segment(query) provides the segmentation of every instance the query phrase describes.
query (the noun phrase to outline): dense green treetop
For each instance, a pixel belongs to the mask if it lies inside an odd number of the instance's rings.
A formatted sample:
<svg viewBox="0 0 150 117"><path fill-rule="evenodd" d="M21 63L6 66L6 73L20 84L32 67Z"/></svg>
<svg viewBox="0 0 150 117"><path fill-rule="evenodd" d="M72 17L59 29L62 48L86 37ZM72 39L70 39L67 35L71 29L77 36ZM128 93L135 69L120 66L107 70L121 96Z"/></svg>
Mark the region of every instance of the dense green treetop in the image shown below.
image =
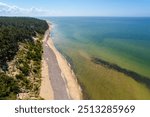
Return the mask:
<svg viewBox="0 0 150 117"><path fill-rule="evenodd" d="M31 41L33 41L32 37L36 36L36 34L44 34L44 32L48 29L48 25L47 25L46 21L37 19L36 18L18 17L0 17L0 66L3 70L7 69L7 65L6 62L12 60L16 54L17 50L18 52L18 46L19 48L18 42Z"/></svg>

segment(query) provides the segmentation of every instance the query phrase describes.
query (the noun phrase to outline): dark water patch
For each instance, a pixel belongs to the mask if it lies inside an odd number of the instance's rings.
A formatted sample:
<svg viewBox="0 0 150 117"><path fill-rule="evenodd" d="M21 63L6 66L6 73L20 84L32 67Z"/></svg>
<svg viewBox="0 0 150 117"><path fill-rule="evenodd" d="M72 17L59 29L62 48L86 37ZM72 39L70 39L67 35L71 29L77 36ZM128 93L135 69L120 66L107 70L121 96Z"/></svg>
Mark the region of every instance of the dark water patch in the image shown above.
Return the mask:
<svg viewBox="0 0 150 117"><path fill-rule="evenodd" d="M101 59L101 58L92 57L91 60L93 62L96 64L99 64L107 68L112 69L119 72L123 73L128 76L132 78L136 81L144 84L149 88L150 88L150 78L148 77L143 76L133 71L128 70L117 65L109 62Z"/></svg>

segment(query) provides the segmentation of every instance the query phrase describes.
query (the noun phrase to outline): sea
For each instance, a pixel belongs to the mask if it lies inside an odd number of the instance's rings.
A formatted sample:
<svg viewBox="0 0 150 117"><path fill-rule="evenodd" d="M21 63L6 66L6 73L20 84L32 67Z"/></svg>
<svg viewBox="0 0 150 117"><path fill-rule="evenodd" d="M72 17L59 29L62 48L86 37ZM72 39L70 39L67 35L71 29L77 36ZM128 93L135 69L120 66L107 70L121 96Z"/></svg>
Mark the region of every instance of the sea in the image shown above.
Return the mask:
<svg viewBox="0 0 150 117"><path fill-rule="evenodd" d="M56 47L66 58L71 65L75 72L79 78L79 81L84 77L91 71L89 63L92 57L100 58L101 59L117 65L128 70L135 72L143 76L150 78L150 17L49 17L45 19L52 23L53 27L51 34L54 43ZM81 84L86 87L86 84L84 84L84 81L81 81ZM85 64L89 65L86 69L85 68ZM84 75L79 75L84 73ZM91 77L92 80L92 74Z"/></svg>

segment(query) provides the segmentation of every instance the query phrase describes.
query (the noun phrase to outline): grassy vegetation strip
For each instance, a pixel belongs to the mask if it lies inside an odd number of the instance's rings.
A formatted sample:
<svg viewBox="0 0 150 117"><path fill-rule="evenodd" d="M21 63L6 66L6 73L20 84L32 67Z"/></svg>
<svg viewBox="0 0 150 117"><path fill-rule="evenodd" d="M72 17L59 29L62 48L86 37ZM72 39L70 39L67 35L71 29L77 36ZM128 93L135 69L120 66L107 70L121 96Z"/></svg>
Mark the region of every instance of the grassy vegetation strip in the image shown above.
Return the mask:
<svg viewBox="0 0 150 117"><path fill-rule="evenodd" d="M42 50L42 41L38 38L39 39L34 42L29 42L22 44L22 46L20 50L18 52L16 59L16 66L19 72L16 74L16 78L20 84L21 93L28 93L28 97L31 98L29 97L35 98L39 98L39 90L41 82L41 68Z"/></svg>
<svg viewBox="0 0 150 117"><path fill-rule="evenodd" d="M108 62L99 58L92 57L91 61L92 59L92 63L93 62L97 64L99 64L110 69L116 70L117 71L123 73L128 76L141 83L144 83L149 89L150 87L150 78L143 76L135 72L128 70L124 68L122 68L119 66L115 64L111 63Z"/></svg>

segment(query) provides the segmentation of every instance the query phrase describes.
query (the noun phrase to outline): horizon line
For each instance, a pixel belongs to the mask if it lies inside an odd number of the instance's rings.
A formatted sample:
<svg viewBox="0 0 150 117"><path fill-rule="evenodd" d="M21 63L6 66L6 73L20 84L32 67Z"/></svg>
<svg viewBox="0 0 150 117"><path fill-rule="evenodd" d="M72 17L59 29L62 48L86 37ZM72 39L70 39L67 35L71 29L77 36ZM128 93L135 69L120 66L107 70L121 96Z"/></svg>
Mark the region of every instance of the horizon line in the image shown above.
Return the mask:
<svg viewBox="0 0 150 117"><path fill-rule="evenodd" d="M13 15L15 16L11 15L3 15L5 16L0 16L1 17L38 17L36 18L41 17L117 17L115 18L119 17L117 18L122 17L130 18L128 17L135 18L133 17L138 18L150 18L150 16L91 16L93 15L89 16L91 15L87 16L79 16L81 15L77 16L78 15L74 16L66 16L68 15L64 16L59 15L61 16L27 16L25 15L26 16Z"/></svg>

